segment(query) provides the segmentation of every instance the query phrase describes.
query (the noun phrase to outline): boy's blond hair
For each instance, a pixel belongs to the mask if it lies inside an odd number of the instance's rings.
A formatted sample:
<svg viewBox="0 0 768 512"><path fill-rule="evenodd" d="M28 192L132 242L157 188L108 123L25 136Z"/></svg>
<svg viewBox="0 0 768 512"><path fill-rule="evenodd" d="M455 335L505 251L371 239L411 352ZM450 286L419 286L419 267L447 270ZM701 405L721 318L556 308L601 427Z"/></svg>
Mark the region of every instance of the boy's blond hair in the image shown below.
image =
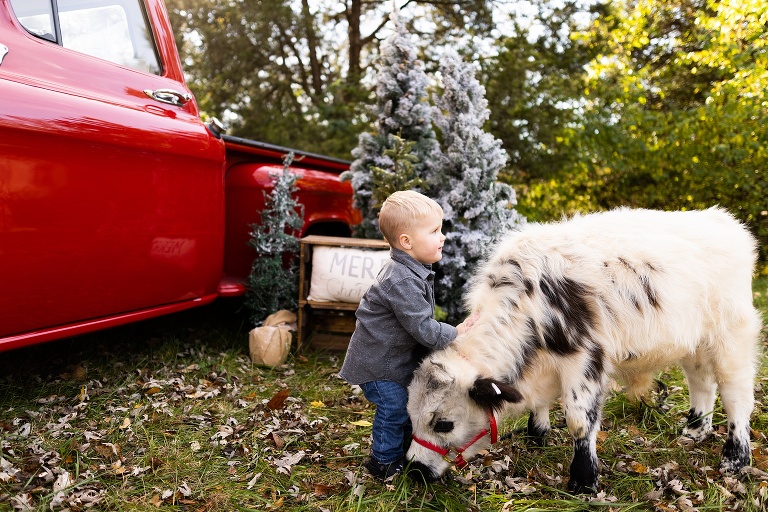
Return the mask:
<svg viewBox="0 0 768 512"><path fill-rule="evenodd" d="M443 211L440 205L432 199L415 191L397 191L390 195L384 202L378 215L380 230L390 245L399 247L399 236L413 226L416 222L436 213L443 218Z"/></svg>

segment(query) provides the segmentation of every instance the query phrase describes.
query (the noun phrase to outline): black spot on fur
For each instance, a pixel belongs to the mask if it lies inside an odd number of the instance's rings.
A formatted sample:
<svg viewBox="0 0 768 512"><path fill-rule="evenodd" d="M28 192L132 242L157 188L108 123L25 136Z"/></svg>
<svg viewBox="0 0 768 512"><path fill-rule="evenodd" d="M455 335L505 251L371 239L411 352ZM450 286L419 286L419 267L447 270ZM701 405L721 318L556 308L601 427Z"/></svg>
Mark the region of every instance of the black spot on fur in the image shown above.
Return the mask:
<svg viewBox="0 0 768 512"><path fill-rule="evenodd" d="M590 293L587 287L569 278L555 278L545 275L540 281L539 286L551 312L544 327L544 341L547 348L561 355L566 355L574 352L584 344L594 326L594 316L589 300Z"/></svg>
<svg viewBox="0 0 768 512"><path fill-rule="evenodd" d="M602 403L602 392L598 390L597 394L593 398L593 400L586 412L586 418L588 423L590 427L599 423L601 415Z"/></svg>
<svg viewBox="0 0 768 512"><path fill-rule="evenodd" d="M590 351L590 359L585 370L585 376L591 380L596 382L600 382L604 369L604 351L600 345L594 345Z"/></svg>
<svg viewBox="0 0 768 512"><path fill-rule="evenodd" d="M535 329L535 322L529 318L527 323L528 325L528 331L521 346L522 352L520 359L515 366L515 371L506 377L509 382L513 382L517 380L524 369L530 367L537 352L542 346Z"/></svg>
<svg viewBox="0 0 768 512"><path fill-rule="evenodd" d="M435 424L433 428L434 432L445 433L451 432L454 428L454 423L450 421L442 420L438 420Z"/></svg>
<svg viewBox="0 0 768 512"><path fill-rule="evenodd" d="M529 316L526 321L526 326L525 341L526 345L538 346L542 346L537 327L536 323L534 319Z"/></svg>
<svg viewBox="0 0 768 512"><path fill-rule="evenodd" d="M636 270L635 269L628 261L621 257L619 257L618 260L621 264L631 271L635 273L636 273Z"/></svg>
<svg viewBox="0 0 768 512"><path fill-rule="evenodd" d="M504 296L503 301L505 305L507 310L513 310L517 308L517 304L512 297Z"/></svg>
<svg viewBox="0 0 768 512"><path fill-rule="evenodd" d="M525 278L523 282L525 289L526 294L529 298L533 295L535 288L534 283L532 280Z"/></svg>
<svg viewBox="0 0 768 512"><path fill-rule="evenodd" d="M544 340L546 348L561 355L566 355L574 353L578 348L578 340L572 340L569 335L566 327L559 318L551 318L549 322L544 327Z"/></svg>
<svg viewBox="0 0 768 512"><path fill-rule="evenodd" d="M693 407L689 411L687 419L687 427L694 429L700 429L703 425L703 414L697 411Z"/></svg>
<svg viewBox="0 0 768 512"><path fill-rule="evenodd" d="M513 280L506 276L499 276L492 274L488 275L489 282L491 287L495 289L504 286L515 286L517 283L517 281Z"/></svg>
<svg viewBox="0 0 768 512"><path fill-rule="evenodd" d="M649 278L645 275L640 275L639 278L641 284L644 290L649 304L656 309L660 308L657 297L655 289L651 285Z"/></svg>
<svg viewBox="0 0 768 512"><path fill-rule="evenodd" d="M427 379L426 386L428 390L435 391L451 385L455 380L453 376L449 375L445 368L442 364L433 362L433 365L431 369L427 374Z"/></svg>
<svg viewBox="0 0 768 512"><path fill-rule="evenodd" d="M722 455L722 462L729 465L728 469L734 472L738 472L742 467L750 465L750 450L749 443L744 441L740 438L735 437L732 432L730 432L723 448ZM744 438L748 439L748 435Z"/></svg>

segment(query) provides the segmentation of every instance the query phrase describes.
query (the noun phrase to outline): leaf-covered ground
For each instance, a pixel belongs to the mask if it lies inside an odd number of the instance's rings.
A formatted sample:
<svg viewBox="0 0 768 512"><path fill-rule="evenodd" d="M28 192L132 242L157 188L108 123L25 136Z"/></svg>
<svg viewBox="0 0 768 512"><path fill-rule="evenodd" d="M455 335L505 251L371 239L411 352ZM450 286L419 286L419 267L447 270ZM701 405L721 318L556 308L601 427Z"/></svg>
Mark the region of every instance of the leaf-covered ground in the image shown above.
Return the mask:
<svg viewBox="0 0 768 512"><path fill-rule="evenodd" d="M237 305L225 301L211 307L117 329L0 354L0 510L315 510L622 510L765 510L768 503L768 406L765 402L768 368L764 358L756 388L756 408L753 417L753 465L738 475L724 476L716 471L725 435L724 418L719 407L713 415L718 431L704 443L690 444L678 436L687 411L687 391L679 371L673 368L658 376L667 386L665 401L657 394L644 404L628 403L618 391L606 403L598 450L602 462L600 492L594 496L573 496L564 491L572 444L559 410L552 411L553 431L545 447L532 446L514 432L525 425L525 419L502 426L509 437L461 471L427 487L399 477L383 484L359 469L368 453L373 410L362 396L337 376L343 353L308 353L292 356L285 366L274 369L253 367L247 355L247 315L232 313ZM756 289L756 301L767 312L766 279Z"/></svg>

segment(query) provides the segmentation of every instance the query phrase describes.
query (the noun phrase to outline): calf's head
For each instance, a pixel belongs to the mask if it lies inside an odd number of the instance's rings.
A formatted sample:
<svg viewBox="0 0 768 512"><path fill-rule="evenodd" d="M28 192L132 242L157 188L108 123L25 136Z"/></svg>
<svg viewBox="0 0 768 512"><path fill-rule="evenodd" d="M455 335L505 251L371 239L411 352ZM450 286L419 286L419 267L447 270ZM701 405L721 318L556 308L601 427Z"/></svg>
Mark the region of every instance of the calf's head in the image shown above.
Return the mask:
<svg viewBox="0 0 768 512"><path fill-rule="evenodd" d="M480 376L471 366L469 362L463 359L440 358L433 354L417 370L409 387L408 411L412 421L414 439L405 458L410 461L409 476L428 482L436 480L454 463L459 465L489 446L494 435L496 414L509 402L516 403L521 401L522 397L516 388L500 381Z"/></svg>

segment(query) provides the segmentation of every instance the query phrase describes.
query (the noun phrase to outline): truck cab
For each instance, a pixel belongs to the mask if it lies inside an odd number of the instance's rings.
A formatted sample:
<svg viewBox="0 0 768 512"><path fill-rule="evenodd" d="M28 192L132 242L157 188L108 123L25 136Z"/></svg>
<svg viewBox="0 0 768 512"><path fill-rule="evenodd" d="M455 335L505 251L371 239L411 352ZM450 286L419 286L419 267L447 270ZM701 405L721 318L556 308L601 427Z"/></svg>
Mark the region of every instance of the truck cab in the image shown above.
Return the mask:
<svg viewBox="0 0 768 512"><path fill-rule="evenodd" d="M186 83L163 0L0 0L0 289L0 350L51 340L207 304L221 295L243 294L242 278L254 256L243 242L269 187L269 172L282 169L280 154L289 150L221 135L201 122L197 104ZM355 220L350 187L337 179L346 164L316 156L317 166L298 164L303 198L309 205L330 193L335 202L321 199L306 211L306 231L328 227L341 230ZM226 236L236 237L228 244Z"/></svg>

